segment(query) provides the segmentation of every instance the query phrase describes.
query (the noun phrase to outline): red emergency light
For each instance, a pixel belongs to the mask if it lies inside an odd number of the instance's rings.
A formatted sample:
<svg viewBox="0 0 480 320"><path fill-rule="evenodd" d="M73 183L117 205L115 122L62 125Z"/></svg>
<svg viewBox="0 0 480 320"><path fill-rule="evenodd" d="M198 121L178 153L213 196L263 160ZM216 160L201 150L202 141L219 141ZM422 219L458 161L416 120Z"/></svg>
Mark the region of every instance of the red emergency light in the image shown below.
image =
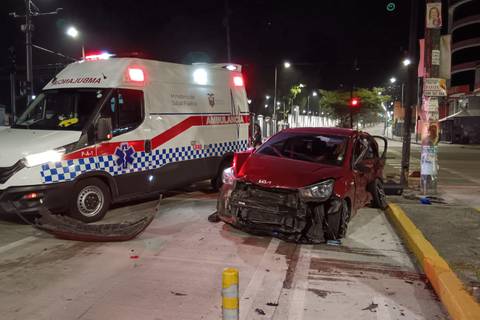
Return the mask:
<svg viewBox="0 0 480 320"><path fill-rule="evenodd" d="M244 85L244 81L242 76L234 76L233 79L234 86L239 87L243 87Z"/></svg>
<svg viewBox="0 0 480 320"><path fill-rule="evenodd" d="M130 81L135 82L143 82L145 81L145 77L144 72L141 68L135 67L129 67L128 70L128 77Z"/></svg>
<svg viewBox="0 0 480 320"><path fill-rule="evenodd" d="M87 61L94 61L103 60L107 60L114 55L106 52L102 52L104 53L94 54L90 54L85 56L84 59Z"/></svg>

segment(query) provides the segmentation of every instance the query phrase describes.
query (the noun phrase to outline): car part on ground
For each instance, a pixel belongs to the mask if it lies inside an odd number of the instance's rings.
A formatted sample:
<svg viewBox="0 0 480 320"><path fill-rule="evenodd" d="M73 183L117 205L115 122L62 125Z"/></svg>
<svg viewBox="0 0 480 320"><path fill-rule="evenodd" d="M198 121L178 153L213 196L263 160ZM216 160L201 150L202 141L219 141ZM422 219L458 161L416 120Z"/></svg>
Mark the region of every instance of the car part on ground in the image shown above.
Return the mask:
<svg viewBox="0 0 480 320"><path fill-rule="evenodd" d="M345 234L350 214L347 201L333 197L323 202L308 202L304 201L297 190L264 188L253 184L237 181L233 189L229 191L229 186L225 186L222 190L217 208L220 218L228 223L252 233L264 235L271 235L287 241L302 243L322 243L327 240L342 238Z"/></svg>
<svg viewBox="0 0 480 320"><path fill-rule="evenodd" d="M36 218L34 226L39 229L49 233L60 239L91 242L102 242L125 241L130 240L134 238L146 229L153 220L159 210L160 200L155 209L147 215L134 221L117 223L103 224L87 224L67 216L53 214L48 210L44 208L40 210L40 218Z"/></svg>

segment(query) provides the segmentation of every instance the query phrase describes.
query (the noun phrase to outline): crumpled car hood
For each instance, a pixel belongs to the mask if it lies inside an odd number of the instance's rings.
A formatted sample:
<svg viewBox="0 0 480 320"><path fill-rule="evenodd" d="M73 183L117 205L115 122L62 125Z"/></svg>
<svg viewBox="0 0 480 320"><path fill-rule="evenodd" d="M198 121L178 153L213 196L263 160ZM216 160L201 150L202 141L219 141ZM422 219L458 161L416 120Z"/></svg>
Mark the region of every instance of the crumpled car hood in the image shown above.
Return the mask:
<svg viewBox="0 0 480 320"><path fill-rule="evenodd" d="M342 176L342 167L333 166L322 164L296 160L285 158L269 156L257 154L253 154L246 161L238 174L238 177L255 184L265 187L291 189L296 189L311 185L326 179L331 178L335 179Z"/></svg>

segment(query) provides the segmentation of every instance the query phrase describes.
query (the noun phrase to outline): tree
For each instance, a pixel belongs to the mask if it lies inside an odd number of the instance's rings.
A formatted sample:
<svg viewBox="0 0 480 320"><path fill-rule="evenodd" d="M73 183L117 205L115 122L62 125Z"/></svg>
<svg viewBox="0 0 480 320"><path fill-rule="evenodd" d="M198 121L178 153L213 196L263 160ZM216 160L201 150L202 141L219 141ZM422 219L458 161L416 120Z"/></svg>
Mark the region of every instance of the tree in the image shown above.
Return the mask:
<svg viewBox="0 0 480 320"><path fill-rule="evenodd" d="M383 89L375 87L371 89L363 88L359 88L352 93L338 90L334 91L320 90L320 105L322 112L326 112L327 116L340 120L341 126L349 126L350 122L350 113L352 110L349 104L351 97L358 97L360 100L360 106L353 110L354 120L355 122L372 123L377 122L384 116L384 111L382 104L389 100L389 96L382 95Z"/></svg>

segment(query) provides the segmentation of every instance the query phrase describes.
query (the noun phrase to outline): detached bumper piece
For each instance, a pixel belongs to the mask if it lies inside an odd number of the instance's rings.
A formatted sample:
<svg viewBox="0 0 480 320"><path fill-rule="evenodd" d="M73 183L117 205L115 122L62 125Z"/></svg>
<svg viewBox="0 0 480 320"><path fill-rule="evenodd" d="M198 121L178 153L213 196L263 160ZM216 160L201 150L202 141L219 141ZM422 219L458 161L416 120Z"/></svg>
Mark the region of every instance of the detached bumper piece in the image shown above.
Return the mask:
<svg viewBox="0 0 480 320"><path fill-rule="evenodd" d="M302 243L324 243L328 237L328 225L326 221L326 213L334 211L339 209L339 201L334 199L321 203L305 203L299 196L297 190L272 189L259 187L259 186L242 182L237 182L234 189L228 198L221 202L224 208L218 208L219 216L224 221L251 233L262 235L268 234L287 241Z"/></svg>
<svg viewBox="0 0 480 320"><path fill-rule="evenodd" d="M154 211L147 216L132 222L127 222L107 224L87 224L72 218L65 216L52 214L49 210L42 208L39 213L42 217L35 219L35 227L53 235L58 238L62 239L79 241L94 242L103 242L124 241L131 240L144 231L153 220L159 209L159 203Z"/></svg>

